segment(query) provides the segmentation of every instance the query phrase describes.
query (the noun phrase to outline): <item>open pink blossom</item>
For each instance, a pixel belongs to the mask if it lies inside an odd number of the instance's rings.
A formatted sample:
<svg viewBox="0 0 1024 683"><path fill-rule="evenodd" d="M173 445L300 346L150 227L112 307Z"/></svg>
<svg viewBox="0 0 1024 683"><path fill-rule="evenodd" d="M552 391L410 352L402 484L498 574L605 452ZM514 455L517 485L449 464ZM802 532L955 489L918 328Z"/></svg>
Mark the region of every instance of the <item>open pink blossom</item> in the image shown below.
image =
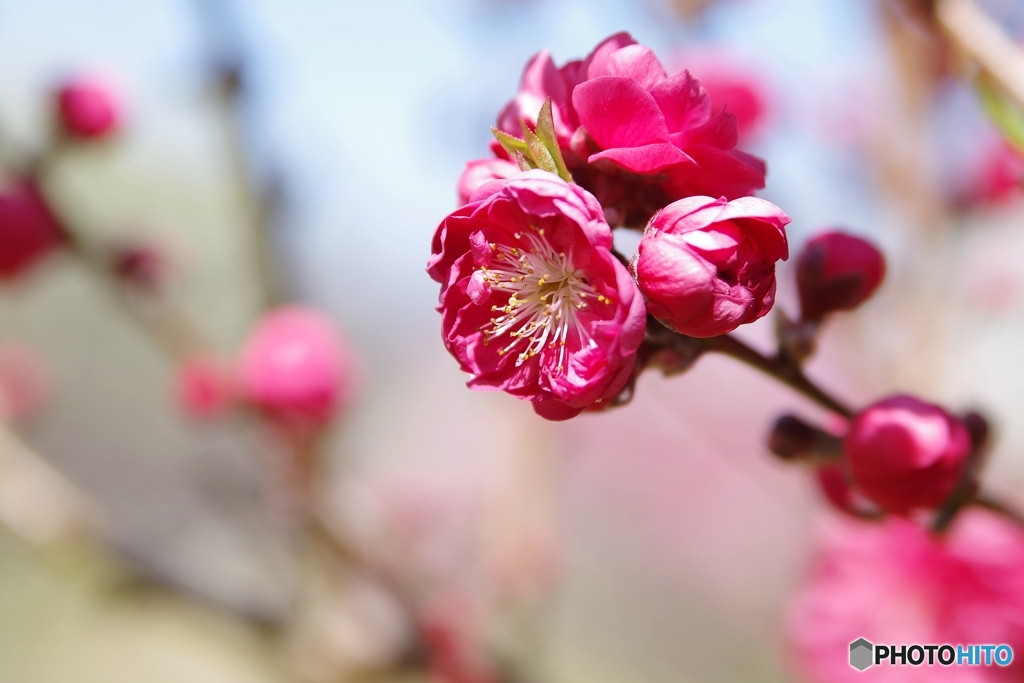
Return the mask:
<svg viewBox="0 0 1024 683"><path fill-rule="evenodd" d="M797 668L810 683L857 683L863 681L922 683L949 681L979 683L1021 680L1024 668L1018 655L1009 667L926 665L917 666L880 664L861 672L848 665L850 643L862 637L875 644L1009 644L1017 655L1024 646L1024 531L1011 522L988 511L969 509L959 514L946 538L936 538L927 530L895 516L880 523L867 523L845 519L832 521L811 575L790 606L787 621L788 642Z"/></svg>
<svg viewBox="0 0 1024 683"><path fill-rule="evenodd" d="M50 209L36 185L32 182L25 180L14 182L0 189L0 281L14 278L25 272L44 256L65 242L65 235L56 217Z"/></svg>
<svg viewBox="0 0 1024 683"><path fill-rule="evenodd" d="M766 314L773 305L776 286L775 263L788 257L788 245L784 227L790 220L778 207L762 199L748 197L728 202L725 198L691 197L670 204L652 219L645 232L631 266L651 314L680 333L696 337L711 337L727 333Z"/></svg>
<svg viewBox="0 0 1024 683"><path fill-rule="evenodd" d="M517 164L507 159L501 158L491 158L468 161L460 177L458 183L459 204L463 205L469 202L469 198L475 190L487 182L493 180L511 177L521 170Z"/></svg>
<svg viewBox="0 0 1024 683"><path fill-rule="evenodd" d="M915 509L937 508L946 500L961 477L966 460L972 449L970 434L962 421L940 407L907 395L896 395L873 404L854 417L844 443L844 448L854 482L865 496L889 512L904 514Z"/></svg>
<svg viewBox="0 0 1024 683"><path fill-rule="evenodd" d="M352 351L346 345L331 320L315 309L299 306L287 306L270 311L260 319L242 350L238 362L238 380L242 396L274 418L292 424L319 426L327 423L350 396L353 391L355 365Z"/></svg>
<svg viewBox="0 0 1024 683"><path fill-rule="evenodd" d="M765 165L761 160L735 149L738 137L735 115L726 111L713 111L710 99L698 81L686 69L669 76L653 52L622 32L602 41L587 58L556 67L546 50L531 58L524 73L519 93L497 119L500 130L519 136L521 118L534 126L542 103L551 97L555 131L568 167L575 180L594 194L605 208L613 225L643 226L656 210L676 199L694 195L741 197L765 186Z"/></svg>
<svg viewBox="0 0 1024 683"><path fill-rule="evenodd" d="M499 389L533 403L536 412L549 419L567 419L617 393L629 377L645 328L645 305L626 269L611 252L612 236L599 203L590 193L549 173L535 170L485 184L472 195L471 202L445 218L435 232L428 273L442 285L438 310L442 313L444 343L470 376L470 388Z"/></svg>
<svg viewBox="0 0 1024 683"><path fill-rule="evenodd" d="M120 106L110 87L94 78L78 77L64 84L57 92L57 105L59 122L64 132L75 138L92 140L104 137L114 132L120 122Z"/></svg>

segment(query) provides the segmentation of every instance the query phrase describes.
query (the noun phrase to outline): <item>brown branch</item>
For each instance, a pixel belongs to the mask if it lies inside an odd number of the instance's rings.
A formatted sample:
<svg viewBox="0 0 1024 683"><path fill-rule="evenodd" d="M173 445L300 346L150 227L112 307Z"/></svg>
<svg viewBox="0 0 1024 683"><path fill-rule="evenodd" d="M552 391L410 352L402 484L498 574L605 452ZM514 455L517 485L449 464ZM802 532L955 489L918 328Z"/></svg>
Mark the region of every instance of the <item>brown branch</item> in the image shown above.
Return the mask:
<svg viewBox="0 0 1024 683"><path fill-rule="evenodd" d="M707 350L722 353L743 362L780 381L826 409L845 417L850 417L854 414L850 408L808 379L797 365L783 357L770 358L762 354L732 335L723 335L707 339L700 340Z"/></svg>
<svg viewBox="0 0 1024 683"><path fill-rule="evenodd" d="M1010 39L998 24L990 17L972 0L937 0L935 7L935 17L945 36L956 50L967 57L979 67L1022 107L1024 107L1024 50Z"/></svg>

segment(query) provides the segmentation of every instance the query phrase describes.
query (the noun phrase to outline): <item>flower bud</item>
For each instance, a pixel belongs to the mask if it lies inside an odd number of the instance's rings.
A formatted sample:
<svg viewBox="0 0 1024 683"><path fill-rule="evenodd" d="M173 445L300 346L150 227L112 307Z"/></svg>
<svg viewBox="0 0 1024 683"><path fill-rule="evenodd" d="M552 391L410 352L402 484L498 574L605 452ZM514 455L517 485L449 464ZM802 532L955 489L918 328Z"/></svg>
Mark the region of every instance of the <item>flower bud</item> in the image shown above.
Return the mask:
<svg viewBox="0 0 1024 683"><path fill-rule="evenodd" d="M354 363L351 352L343 343L338 331L327 317L313 309L297 306L290 306L271 311L259 321L241 352L238 369L240 388L243 397L275 419L296 426L322 426L329 421L351 392L354 378Z"/></svg>
<svg viewBox="0 0 1024 683"><path fill-rule="evenodd" d="M697 196L674 202L655 215L647 227L631 266L638 285L648 303L648 312L680 333L695 337L712 337L727 333L766 314L773 305L776 285L775 262L788 257L788 246L784 227L790 220L779 208L762 199L746 197L732 201Z"/></svg>
<svg viewBox="0 0 1024 683"><path fill-rule="evenodd" d="M73 138L92 140L104 137L114 132L120 122L119 106L114 95L107 86L97 81L83 78L76 78L63 85L56 94L58 115L58 122L64 133Z"/></svg>
<svg viewBox="0 0 1024 683"><path fill-rule="evenodd" d="M13 279L27 270L46 254L64 242L65 235L59 223L34 183L27 181L18 181L0 190L0 281Z"/></svg>
<svg viewBox="0 0 1024 683"><path fill-rule="evenodd" d="M797 282L803 318L812 321L820 320L824 315L834 311L854 309L870 296L882 281L885 271L884 257L877 248L866 240L839 232L827 232L816 237L807 243L797 260L796 269Z"/></svg>
<svg viewBox="0 0 1024 683"><path fill-rule="evenodd" d="M201 355L186 359L178 368L176 380L176 393L177 401L182 411L192 418L201 419L212 419L220 416L229 408L235 397L235 384L231 369L228 363L216 357Z"/></svg>
<svg viewBox="0 0 1024 683"><path fill-rule="evenodd" d="M170 265L164 249L157 243L143 239L134 239L112 247L110 255L110 266L114 275L127 286L141 294L161 294L167 284L169 277Z"/></svg>
<svg viewBox="0 0 1024 683"><path fill-rule="evenodd" d="M897 395L875 403L855 417L844 443L851 474L858 489L868 498L887 511L898 514L905 514L914 509L938 508L951 493L962 475L966 459L972 450L971 437L963 422L940 407L907 395Z"/></svg>

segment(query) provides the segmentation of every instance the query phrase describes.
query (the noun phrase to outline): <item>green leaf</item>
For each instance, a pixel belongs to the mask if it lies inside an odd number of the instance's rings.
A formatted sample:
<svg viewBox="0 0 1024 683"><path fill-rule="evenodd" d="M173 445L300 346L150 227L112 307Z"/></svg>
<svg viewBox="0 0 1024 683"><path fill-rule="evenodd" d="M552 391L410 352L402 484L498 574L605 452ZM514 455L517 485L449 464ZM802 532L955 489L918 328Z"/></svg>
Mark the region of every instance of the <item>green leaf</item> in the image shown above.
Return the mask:
<svg viewBox="0 0 1024 683"><path fill-rule="evenodd" d="M516 150L512 154L513 159L522 171L532 170L538 167L520 151Z"/></svg>
<svg viewBox="0 0 1024 683"><path fill-rule="evenodd" d="M502 131L494 127L491 127L492 134L503 148L510 156L514 157L516 152L526 155L530 152L526 142Z"/></svg>
<svg viewBox="0 0 1024 683"><path fill-rule="evenodd" d="M542 141L534 132L530 130L525 121L521 121L524 139L529 149L529 155L534 164L539 168L546 171L557 174L557 167L551 154Z"/></svg>
<svg viewBox="0 0 1024 683"><path fill-rule="evenodd" d="M1024 111L1018 103L1007 95L989 78L982 74L977 80L976 84L978 93L984 109L992 121L998 128L1008 143L1020 153L1024 155Z"/></svg>
<svg viewBox="0 0 1024 683"><path fill-rule="evenodd" d="M552 105L551 98L547 98L541 108L537 120L536 135L549 153L555 166L555 172L564 180L571 183L573 180L564 162L558 143L554 127Z"/></svg>

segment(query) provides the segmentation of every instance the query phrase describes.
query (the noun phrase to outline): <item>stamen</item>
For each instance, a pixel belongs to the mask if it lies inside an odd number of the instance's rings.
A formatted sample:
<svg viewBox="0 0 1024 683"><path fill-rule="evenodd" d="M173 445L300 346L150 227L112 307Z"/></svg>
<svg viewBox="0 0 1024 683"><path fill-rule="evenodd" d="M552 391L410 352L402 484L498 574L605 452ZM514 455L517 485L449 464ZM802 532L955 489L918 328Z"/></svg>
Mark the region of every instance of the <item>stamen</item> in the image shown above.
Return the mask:
<svg viewBox="0 0 1024 683"><path fill-rule="evenodd" d="M597 291L574 265L570 254L555 251L544 237L544 231L532 224L533 233L527 233L524 248L494 243L488 245L497 255L489 270L484 269L484 280L492 289L512 292L506 306L491 306L491 311L499 315L480 328L485 346L492 339L505 335L509 343L497 353L501 357L517 349L516 367L547 351L558 349L557 364L552 372L556 375L564 370L567 344L571 329L580 346L596 346L576 312L587 308L586 298L593 296L601 303L611 303L610 299ZM514 237L518 240L525 236L515 232Z"/></svg>

